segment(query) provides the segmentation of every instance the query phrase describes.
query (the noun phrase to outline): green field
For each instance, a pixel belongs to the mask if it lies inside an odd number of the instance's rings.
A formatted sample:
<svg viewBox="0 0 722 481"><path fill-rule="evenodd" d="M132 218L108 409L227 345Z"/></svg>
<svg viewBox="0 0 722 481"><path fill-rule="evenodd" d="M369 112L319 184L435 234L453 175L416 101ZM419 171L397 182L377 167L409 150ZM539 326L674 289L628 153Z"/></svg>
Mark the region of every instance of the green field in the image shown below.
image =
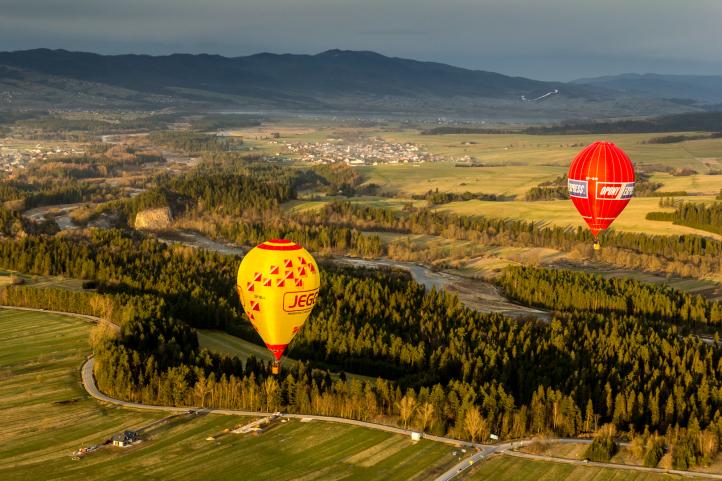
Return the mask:
<svg viewBox="0 0 722 481"><path fill-rule="evenodd" d="M466 192L492 194L510 197L515 195L517 200L523 200L525 192L543 182L551 181L567 173L568 164L573 156L563 166L537 165L514 165L517 161L512 159L505 161L511 164L502 166L464 168L455 166L454 162L440 162L411 165L405 164L391 164L363 167L359 167L365 183L375 183L384 190L399 196L407 196L424 193L437 189L441 192ZM686 191L690 194L703 195L717 195L722 187L722 176L701 174L686 176L674 176L668 173L653 173L649 180L663 184L659 189L662 192ZM688 163L680 160L679 167ZM722 145L718 155L722 156ZM696 197L689 200L696 201Z"/></svg>
<svg viewBox="0 0 722 481"><path fill-rule="evenodd" d="M497 481L520 481L524 480L547 481L575 481L579 480L610 481L655 481L693 479L707 479L694 477L631 471L609 468L604 468L531 460L502 455L493 457L475 467L469 475L463 478L466 481L492 480Z"/></svg>
<svg viewBox="0 0 722 481"><path fill-rule="evenodd" d="M655 173L650 180L663 184L659 191L669 192L680 191L685 191L691 194L712 195L718 195L722 186L722 176L718 175L702 175L680 176L675 176L665 173ZM698 196L687 199L691 202L696 202L699 200Z"/></svg>
<svg viewBox="0 0 722 481"><path fill-rule="evenodd" d="M232 356L236 356L245 361L251 355L266 362L275 360L273 356L267 348L252 343L222 331L202 329L196 329L200 346L216 352ZM294 359L284 358L284 365L290 366L296 363Z"/></svg>
<svg viewBox="0 0 722 481"><path fill-rule="evenodd" d="M31 275L3 269L0 269L0 287L11 284L13 277L21 279L24 285L35 287L44 287L59 288L78 291L83 290L83 280L79 279L71 279L60 276L49 276Z"/></svg>
<svg viewBox="0 0 722 481"><path fill-rule="evenodd" d="M240 417L213 415L202 416L180 415L145 431L139 444L129 448L105 447L79 460L71 460L71 453L77 448L101 443L123 429L138 429L165 417L165 413L128 410L100 403L89 397L81 386L79 369L89 349L87 341L90 324L71 317L0 309L0 422L4 439L0 446L0 480L203 479L267 480L276 479L427 479L448 468L454 461L451 447L426 441L414 444L406 437L373 430L321 422L303 423L296 421L276 424L257 437L224 433L226 429L248 420Z"/></svg>
<svg viewBox="0 0 722 481"><path fill-rule="evenodd" d="M566 172L562 166L532 165L464 168L456 167L454 162L436 162L412 165L404 164L388 164L359 168L366 183L374 183L381 186L383 190L391 192L396 195L407 196L414 194L421 194L437 189L442 192L470 192L523 197L524 193L541 182L552 180Z"/></svg>

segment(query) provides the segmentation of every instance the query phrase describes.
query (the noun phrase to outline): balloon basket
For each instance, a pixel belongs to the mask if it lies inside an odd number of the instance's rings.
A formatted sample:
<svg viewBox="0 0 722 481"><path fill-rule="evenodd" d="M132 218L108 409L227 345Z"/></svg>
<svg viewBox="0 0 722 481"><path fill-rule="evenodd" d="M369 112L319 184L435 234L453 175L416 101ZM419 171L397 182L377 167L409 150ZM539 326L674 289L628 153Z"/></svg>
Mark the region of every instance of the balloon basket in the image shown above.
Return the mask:
<svg viewBox="0 0 722 481"><path fill-rule="evenodd" d="M274 362L271 368L271 371L273 375L278 375L280 372L280 364L278 361L274 361Z"/></svg>
<svg viewBox="0 0 722 481"><path fill-rule="evenodd" d="M596 251L602 250L599 242L597 241L595 241L593 245L593 249Z"/></svg>

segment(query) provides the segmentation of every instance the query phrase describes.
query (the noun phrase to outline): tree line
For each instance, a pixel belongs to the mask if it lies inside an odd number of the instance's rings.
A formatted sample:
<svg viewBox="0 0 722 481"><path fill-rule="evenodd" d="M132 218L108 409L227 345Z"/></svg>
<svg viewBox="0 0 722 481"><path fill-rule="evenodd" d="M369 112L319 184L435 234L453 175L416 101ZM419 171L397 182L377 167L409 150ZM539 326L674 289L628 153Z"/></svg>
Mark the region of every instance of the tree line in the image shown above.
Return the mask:
<svg viewBox="0 0 722 481"><path fill-rule="evenodd" d="M708 205L701 203L683 202L675 209L673 221L676 224L688 226L693 228L715 233L722 234L722 203L718 202Z"/></svg>
<svg viewBox="0 0 722 481"><path fill-rule="evenodd" d="M508 266L497 281L507 296L523 304L561 311L590 311L604 313L630 314L653 320L659 320L682 326L717 325L722 324L722 305L718 302L710 301L699 295L694 295L660 284L647 283L627 278L605 278L600 275L559 269L548 269L525 266Z"/></svg>
<svg viewBox="0 0 722 481"><path fill-rule="evenodd" d="M188 131L158 131L150 133L149 138L150 142L154 145L162 146L172 150L194 155L200 154L204 152L225 152L237 150L242 148L243 142L241 138L219 136L215 134L210 134Z"/></svg>
<svg viewBox="0 0 722 481"><path fill-rule="evenodd" d="M426 200L430 206L446 204L451 202L475 200L490 201L498 201L498 196L494 194L478 193L474 193L467 191L462 193L448 192L439 192L438 187L434 190L430 190L424 194L420 195L416 194L411 196L413 199L420 200Z"/></svg>

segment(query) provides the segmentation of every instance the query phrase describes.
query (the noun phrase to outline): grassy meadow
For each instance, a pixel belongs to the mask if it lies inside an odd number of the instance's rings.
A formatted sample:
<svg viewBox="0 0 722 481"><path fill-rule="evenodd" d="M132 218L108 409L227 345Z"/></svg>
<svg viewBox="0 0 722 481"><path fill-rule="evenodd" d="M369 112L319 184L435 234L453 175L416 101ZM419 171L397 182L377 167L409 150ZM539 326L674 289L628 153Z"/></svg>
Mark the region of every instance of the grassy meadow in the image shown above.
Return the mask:
<svg viewBox="0 0 722 481"><path fill-rule="evenodd" d="M267 362L275 359L268 349L222 331L205 329L196 329L200 346L215 352L232 356L237 356L245 362L250 355L254 356L258 359ZM284 365L292 365L297 362L292 359L284 358Z"/></svg>
<svg viewBox="0 0 722 481"><path fill-rule="evenodd" d="M67 278L60 276L48 276L32 275L4 269L0 269L0 287L12 284L14 279L20 280L24 285L34 287L42 287L59 288L78 291L83 290L82 285L84 280Z"/></svg>
<svg viewBox="0 0 722 481"><path fill-rule="evenodd" d="M276 424L257 437L223 432L249 420L235 416L208 415L204 416L179 415L151 427L146 426L166 417L166 413L129 410L100 403L88 396L81 385L79 369L89 351L88 336L91 325L78 319L57 315L1 309L0 316L0 420L3 436L0 446L0 479L7 481L17 480L196 479L262 480L269 479L428 479L448 468L454 461L450 446L424 441L414 444L404 436L349 426L320 422L304 423L297 421ZM144 429L141 443L128 448L105 447L78 460L73 460L71 454L80 447L102 443L116 433L126 429Z"/></svg>

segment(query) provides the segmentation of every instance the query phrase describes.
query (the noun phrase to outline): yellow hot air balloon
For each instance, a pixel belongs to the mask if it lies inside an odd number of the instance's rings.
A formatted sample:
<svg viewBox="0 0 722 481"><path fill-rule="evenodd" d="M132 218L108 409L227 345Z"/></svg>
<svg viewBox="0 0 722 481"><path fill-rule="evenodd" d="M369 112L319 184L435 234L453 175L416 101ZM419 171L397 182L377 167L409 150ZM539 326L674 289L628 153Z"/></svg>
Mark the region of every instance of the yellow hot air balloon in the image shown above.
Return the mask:
<svg viewBox="0 0 722 481"><path fill-rule="evenodd" d="M299 245L291 241L283 239L272 239L257 246L245 255L238 270L237 281L237 289L243 308L252 324L276 359L273 366L273 373L278 374L280 367L280 360L287 346L306 321L316 302L320 285L320 276L317 264L309 252Z"/></svg>

